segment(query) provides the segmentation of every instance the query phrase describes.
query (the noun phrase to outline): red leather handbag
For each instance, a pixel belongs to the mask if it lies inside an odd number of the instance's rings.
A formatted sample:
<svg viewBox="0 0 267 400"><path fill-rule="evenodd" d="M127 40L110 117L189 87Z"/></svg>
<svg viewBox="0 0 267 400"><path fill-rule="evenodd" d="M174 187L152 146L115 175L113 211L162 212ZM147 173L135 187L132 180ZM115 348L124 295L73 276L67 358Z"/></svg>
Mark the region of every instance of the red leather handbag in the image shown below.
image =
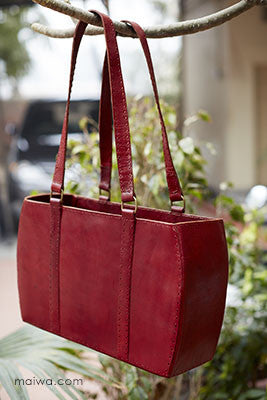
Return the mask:
<svg viewBox="0 0 267 400"><path fill-rule="evenodd" d="M111 202L108 197L102 196L97 200L69 194L63 194L64 175L71 88L78 49L87 24L79 21L76 29L73 44L69 91L59 150L50 194L33 195L24 199L20 220L18 239L18 281L21 311L23 320L34 325L161 376L172 377L212 359L215 351L223 319L228 272L228 260L223 220L185 214L184 209L173 205L170 211L166 211L137 206L134 190L130 139L126 101L115 31L111 20L103 14L96 12L101 18L104 27L107 49L104 65L100 112L100 124L101 190L110 191L112 139L112 113L113 117L121 194L121 204ZM168 187L171 203L183 200L183 195L170 153L166 131L160 108L151 58L144 32L136 23L130 23L140 40L146 56L160 117Z"/></svg>

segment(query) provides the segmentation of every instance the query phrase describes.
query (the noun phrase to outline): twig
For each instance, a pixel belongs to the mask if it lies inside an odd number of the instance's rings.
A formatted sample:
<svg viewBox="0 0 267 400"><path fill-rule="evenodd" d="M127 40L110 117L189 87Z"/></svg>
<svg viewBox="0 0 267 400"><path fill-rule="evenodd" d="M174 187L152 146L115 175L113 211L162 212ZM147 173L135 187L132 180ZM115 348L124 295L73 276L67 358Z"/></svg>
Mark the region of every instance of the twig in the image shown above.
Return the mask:
<svg viewBox="0 0 267 400"><path fill-rule="evenodd" d="M148 38L164 38L196 33L202 31L207 30L220 25L234 18L255 6L260 5L267 5L267 0L240 0L239 2L229 7L210 15L186 21L178 22L168 25L151 26L144 29ZM82 21L86 22L95 27L90 26L87 30L87 35L96 35L103 34L102 24L100 19L97 15L59 0L32 0L36 3ZM59 29L52 28L36 23L31 26L33 30L47 36L61 38L69 38L73 36L74 28ZM115 28L118 34L122 36L136 37L136 36L131 27L124 23L116 21L114 21Z"/></svg>

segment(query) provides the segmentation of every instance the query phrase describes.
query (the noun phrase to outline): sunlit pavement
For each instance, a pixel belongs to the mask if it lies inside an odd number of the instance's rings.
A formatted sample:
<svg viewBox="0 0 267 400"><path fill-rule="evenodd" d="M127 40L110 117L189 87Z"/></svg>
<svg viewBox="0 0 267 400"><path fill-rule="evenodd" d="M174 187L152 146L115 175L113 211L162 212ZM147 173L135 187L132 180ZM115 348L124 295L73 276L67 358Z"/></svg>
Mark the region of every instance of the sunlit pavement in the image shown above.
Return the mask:
<svg viewBox="0 0 267 400"><path fill-rule="evenodd" d="M24 324L20 316L19 303L17 287L16 258L16 238L4 242L0 242L0 322L0 339L19 328ZM29 393L30 400L52 400L56 399L49 389L43 386L26 386ZM99 393L100 389L95 382L86 381L81 389L90 391L92 393ZM0 400L9 400L10 398L3 389L0 389ZM22 369L22 372L25 379L27 378L32 379L34 375ZM107 398L103 395L98 395L97 399L102 400ZM90 352L90 357L94 358L93 362L96 362L95 354ZM62 394L66 400L71 398L65 394ZM73 377L71 373L68 377Z"/></svg>
<svg viewBox="0 0 267 400"><path fill-rule="evenodd" d="M0 337L2 337L22 326L22 321L20 317L18 296L17 287L16 262L16 240L15 239L0 243L0 314L1 318L0 333Z"/></svg>

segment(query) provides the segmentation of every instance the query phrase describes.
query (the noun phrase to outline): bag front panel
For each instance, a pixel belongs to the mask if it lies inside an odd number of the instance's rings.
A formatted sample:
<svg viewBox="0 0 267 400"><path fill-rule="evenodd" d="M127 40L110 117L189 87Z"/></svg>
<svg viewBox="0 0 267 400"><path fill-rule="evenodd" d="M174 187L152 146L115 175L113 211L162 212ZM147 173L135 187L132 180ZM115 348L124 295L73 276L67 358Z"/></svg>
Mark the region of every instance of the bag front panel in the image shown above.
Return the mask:
<svg viewBox="0 0 267 400"><path fill-rule="evenodd" d="M117 317L120 252L121 216L117 215L99 213L63 206L61 226L60 275L60 315L61 335L65 337L112 356L117 357ZM137 219L132 274L129 349L129 363L166 377L172 355L176 337L178 311L180 277L175 257L175 246L172 225ZM49 244L50 204L26 200L22 208L18 241L18 266L19 288L22 316L25 321L44 329L50 331L49 320Z"/></svg>

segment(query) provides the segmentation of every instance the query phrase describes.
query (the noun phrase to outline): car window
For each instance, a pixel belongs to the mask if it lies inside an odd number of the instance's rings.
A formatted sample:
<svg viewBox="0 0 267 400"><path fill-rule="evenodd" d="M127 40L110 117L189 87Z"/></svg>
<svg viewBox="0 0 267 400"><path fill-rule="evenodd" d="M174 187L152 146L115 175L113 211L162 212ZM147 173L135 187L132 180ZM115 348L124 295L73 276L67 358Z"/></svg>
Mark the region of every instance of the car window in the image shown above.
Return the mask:
<svg viewBox="0 0 267 400"><path fill-rule="evenodd" d="M45 135L59 135L61 132L65 109L65 102L53 102L43 103L35 103L30 106L26 115L20 136L25 138L29 141L37 142L41 144L37 137ZM69 134L80 133L82 132L79 126L79 122L84 116L95 121L97 120L98 108L98 101L73 101L70 106L69 123ZM88 128L90 132L93 128L93 124L89 124Z"/></svg>

